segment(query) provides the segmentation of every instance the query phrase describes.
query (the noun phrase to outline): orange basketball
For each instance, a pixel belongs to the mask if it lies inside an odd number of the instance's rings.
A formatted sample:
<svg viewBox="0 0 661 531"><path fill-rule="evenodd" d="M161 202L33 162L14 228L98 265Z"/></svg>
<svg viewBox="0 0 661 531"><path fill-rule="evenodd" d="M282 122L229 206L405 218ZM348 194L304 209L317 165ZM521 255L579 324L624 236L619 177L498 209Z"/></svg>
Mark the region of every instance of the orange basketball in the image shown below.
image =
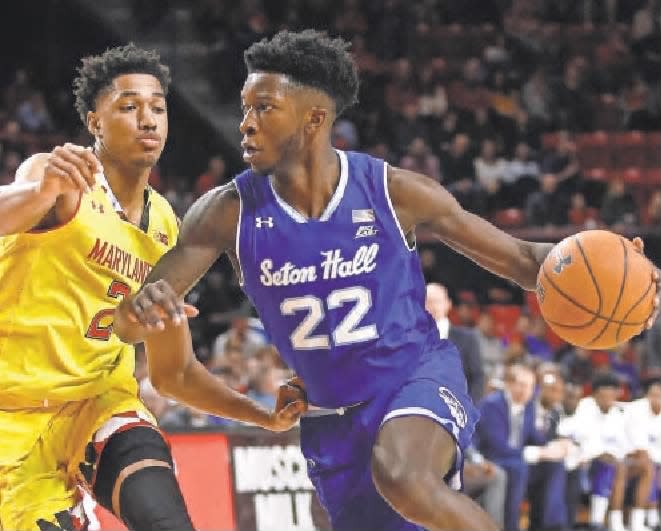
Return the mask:
<svg viewBox="0 0 661 531"><path fill-rule="evenodd" d="M557 334L569 343L588 349L608 349L642 332L653 310L653 303L656 293L656 286L653 276L654 267L648 259L637 251L630 240L609 231L591 230L578 233L565 239L556 245L546 258L538 274L536 291L542 314L546 321Z"/></svg>

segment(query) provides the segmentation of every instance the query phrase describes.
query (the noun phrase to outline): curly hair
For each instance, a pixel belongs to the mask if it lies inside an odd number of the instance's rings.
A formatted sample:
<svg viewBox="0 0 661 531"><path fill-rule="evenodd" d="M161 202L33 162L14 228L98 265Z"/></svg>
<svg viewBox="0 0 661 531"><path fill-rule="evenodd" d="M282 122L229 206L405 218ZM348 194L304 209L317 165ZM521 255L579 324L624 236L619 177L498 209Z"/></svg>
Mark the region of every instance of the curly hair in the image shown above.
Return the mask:
<svg viewBox="0 0 661 531"><path fill-rule="evenodd" d="M244 60L249 74L258 71L280 73L286 75L296 83L321 90L335 101L337 115L341 114L345 109L358 101L358 91L359 83L356 65L349 51L350 44L340 38L331 38L323 32L308 29L300 32L280 31L270 40L264 39L250 46L244 53Z"/></svg>
<svg viewBox="0 0 661 531"><path fill-rule="evenodd" d="M82 121L86 123L88 111L95 109L97 98L100 92L109 87L117 76L133 73L150 74L157 78L166 94L171 80L169 68L161 63L159 54L154 51L145 50L131 43L127 45L108 49L102 54L83 58L81 66L77 68L78 75L73 82L75 101L75 107Z"/></svg>

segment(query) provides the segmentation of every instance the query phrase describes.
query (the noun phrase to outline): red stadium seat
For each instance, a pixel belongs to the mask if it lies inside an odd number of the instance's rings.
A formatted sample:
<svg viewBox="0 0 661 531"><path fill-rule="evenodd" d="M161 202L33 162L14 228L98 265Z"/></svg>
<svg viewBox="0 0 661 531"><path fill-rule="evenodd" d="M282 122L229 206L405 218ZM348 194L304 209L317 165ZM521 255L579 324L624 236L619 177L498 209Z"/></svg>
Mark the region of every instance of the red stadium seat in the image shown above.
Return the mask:
<svg viewBox="0 0 661 531"><path fill-rule="evenodd" d="M534 317L541 315L541 311L537 297L535 292L527 291L525 293L526 305L528 309L531 316Z"/></svg>
<svg viewBox="0 0 661 531"><path fill-rule="evenodd" d="M642 168L647 165L648 149L645 135L638 131L630 131L632 132L615 133L611 133L611 144L613 152L613 162L615 167L620 168L624 168L637 167Z"/></svg>
<svg viewBox="0 0 661 531"><path fill-rule="evenodd" d="M645 171L644 174L645 184L649 187L653 188L661 186L661 168L652 168Z"/></svg>
<svg viewBox="0 0 661 531"><path fill-rule="evenodd" d="M655 132L653 133L649 133L646 135L647 141L647 166L651 168L661 168L661 132Z"/></svg>
<svg viewBox="0 0 661 531"><path fill-rule="evenodd" d="M598 131L593 133L581 134L577 138L578 157L582 168L585 170L596 168L609 168L612 164L610 145L608 134L603 131Z"/></svg>
<svg viewBox="0 0 661 531"><path fill-rule="evenodd" d="M646 184L646 182L643 171L637 167L631 167L624 170L613 172L616 174L621 175L623 179L626 184L631 185L638 186Z"/></svg>
<svg viewBox="0 0 661 531"><path fill-rule="evenodd" d="M494 220L495 224L501 227L521 227L525 222L525 216L523 210L516 208L507 208L509 209L498 210L494 215Z"/></svg>
<svg viewBox="0 0 661 531"><path fill-rule="evenodd" d="M606 169L602 168L590 168L592 169L583 170L583 174L585 178L594 181L601 182L605 182L609 180L609 173Z"/></svg>
<svg viewBox="0 0 661 531"><path fill-rule="evenodd" d="M521 308L519 305L501 304L492 304L487 307L488 314L492 317L497 334L501 337L509 336L512 332L521 314Z"/></svg>

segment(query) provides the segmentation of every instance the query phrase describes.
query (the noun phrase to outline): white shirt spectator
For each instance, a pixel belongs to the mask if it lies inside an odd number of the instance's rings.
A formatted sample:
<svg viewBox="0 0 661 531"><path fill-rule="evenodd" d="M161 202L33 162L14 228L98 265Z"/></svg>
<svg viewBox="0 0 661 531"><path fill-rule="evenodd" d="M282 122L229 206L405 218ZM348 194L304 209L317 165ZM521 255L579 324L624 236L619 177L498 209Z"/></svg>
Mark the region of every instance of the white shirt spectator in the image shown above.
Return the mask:
<svg viewBox="0 0 661 531"><path fill-rule="evenodd" d="M656 463L661 463L661 414L658 415L653 412L647 398L642 398L629 404L625 410L626 426L626 432L630 442L632 450L643 450L647 451L651 459Z"/></svg>
<svg viewBox="0 0 661 531"><path fill-rule="evenodd" d="M602 454L609 454L618 459L622 459L629 451L631 447L625 429L625 416L621 405L613 405L607 413L602 412L592 397L585 397L579 402L575 415L575 421L576 437L580 447L581 455L581 461L588 461Z"/></svg>

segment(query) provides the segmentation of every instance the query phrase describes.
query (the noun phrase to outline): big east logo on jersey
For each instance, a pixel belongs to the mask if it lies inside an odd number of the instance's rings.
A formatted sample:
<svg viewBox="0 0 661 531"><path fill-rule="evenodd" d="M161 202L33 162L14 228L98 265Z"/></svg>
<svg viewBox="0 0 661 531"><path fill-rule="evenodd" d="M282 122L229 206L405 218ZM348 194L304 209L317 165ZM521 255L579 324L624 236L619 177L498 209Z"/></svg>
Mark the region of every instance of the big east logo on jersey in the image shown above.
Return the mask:
<svg viewBox="0 0 661 531"><path fill-rule="evenodd" d="M265 286L282 286L313 282L320 280L330 280L355 276L372 272L377 266L376 259L379 249L379 245L375 243L368 246L364 244L358 248L352 258L348 259L344 258L340 249L334 249L321 252L322 260L319 265L312 265L300 266L291 262L287 262L279 268L275 268L272 259L268 258L262 260L260 266L261 273L260 282Z"/></svg>

